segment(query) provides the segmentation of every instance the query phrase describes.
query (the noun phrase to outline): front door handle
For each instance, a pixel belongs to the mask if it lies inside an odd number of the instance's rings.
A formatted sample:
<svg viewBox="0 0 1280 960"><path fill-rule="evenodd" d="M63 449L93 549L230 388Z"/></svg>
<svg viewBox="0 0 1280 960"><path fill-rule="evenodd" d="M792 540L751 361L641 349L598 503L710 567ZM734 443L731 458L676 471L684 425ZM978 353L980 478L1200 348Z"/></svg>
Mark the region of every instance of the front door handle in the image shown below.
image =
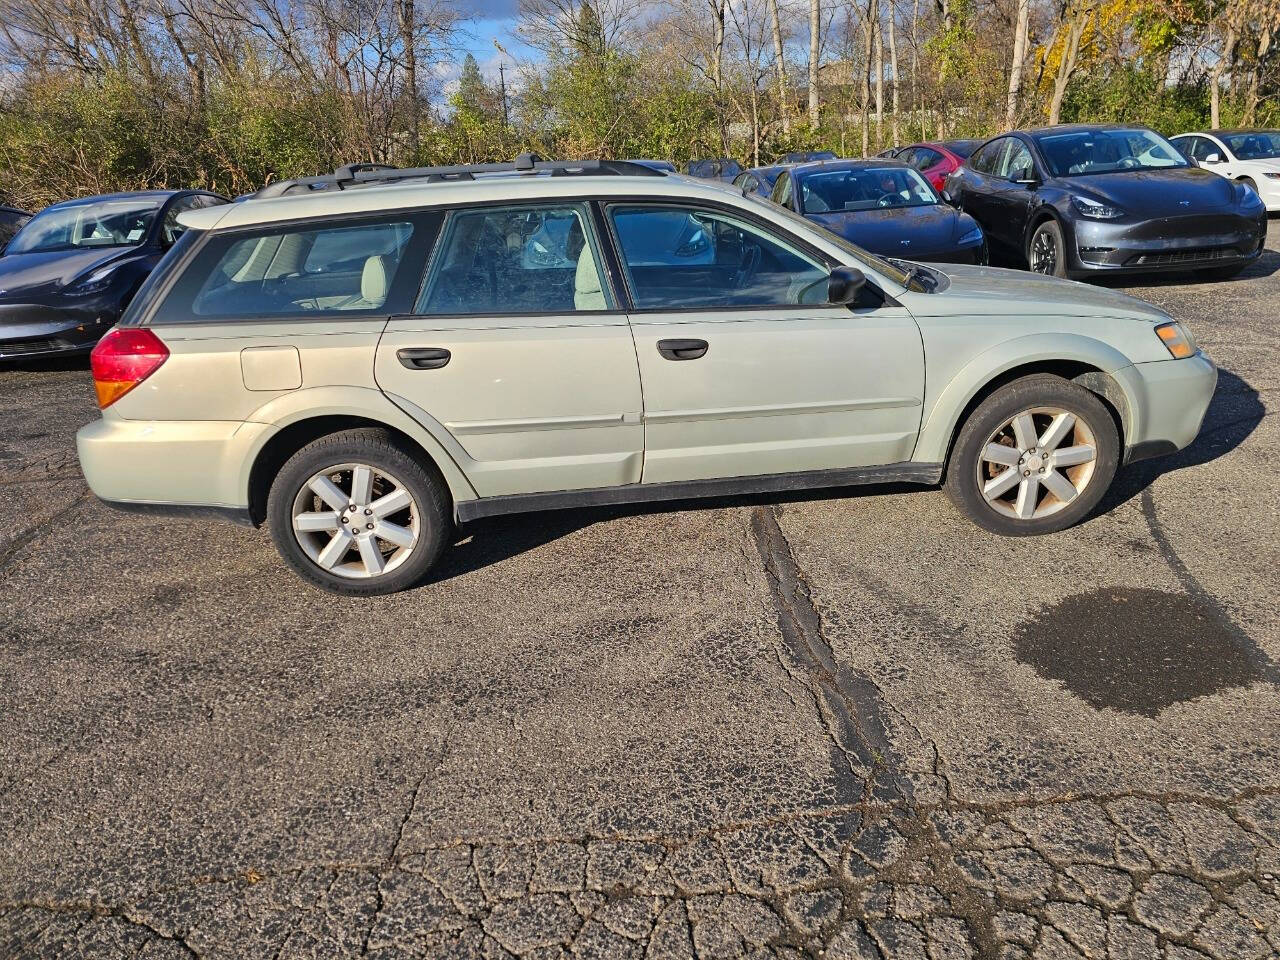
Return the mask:
<svg viewBox="0 0 1280 960"><path fill-rule="evenodd" d="M666 339L658 341L657 346L659 353L668 360L692 360L702 358L708 351L708 344L705 340L697 339Z"/></svg>
<svg viewBox="0 0 1280 960"><path fill-rule="evenodd" d="M425 370L438 369L447 365L451 358L451 352L444 348L425 347L423 348L402 348L397 351L397 356L401 364L405 367L412 370Z"/></svg>

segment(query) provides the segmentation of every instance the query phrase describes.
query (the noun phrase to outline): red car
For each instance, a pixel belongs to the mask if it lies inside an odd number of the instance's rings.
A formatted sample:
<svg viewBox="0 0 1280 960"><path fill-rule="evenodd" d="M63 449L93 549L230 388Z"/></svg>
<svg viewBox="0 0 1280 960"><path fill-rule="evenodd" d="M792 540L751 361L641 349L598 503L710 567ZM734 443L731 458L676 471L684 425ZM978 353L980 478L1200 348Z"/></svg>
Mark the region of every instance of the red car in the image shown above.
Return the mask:
<svg viewBox="0 0 1280 960"><path fill-rule="evenodd" d="M976 148L986 141L975 139L967 139L916 144L902 149L895 155L895 159L905 162L922 172L936 190L941 191L948 174L960 167Z"/></svg>

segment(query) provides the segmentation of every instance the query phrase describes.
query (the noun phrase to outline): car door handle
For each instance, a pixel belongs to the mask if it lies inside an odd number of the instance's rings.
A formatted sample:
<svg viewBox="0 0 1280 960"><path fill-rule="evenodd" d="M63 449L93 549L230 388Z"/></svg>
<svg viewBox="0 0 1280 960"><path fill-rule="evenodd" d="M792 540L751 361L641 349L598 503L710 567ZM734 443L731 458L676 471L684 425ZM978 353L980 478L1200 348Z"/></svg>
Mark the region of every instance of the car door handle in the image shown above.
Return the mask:
<svg viewBox="0 0 1280 960"><path fill-rule="evenodd" d="M438 369L447 365L451 358L451 352L444 348L425 347L423 348L403 348L397 351L397 356L401 364L405 367L412 370L425 370Z"/></svg>
<svg viewBox="0 0 1280 960"><path fill-rule="evenodd" d="M692 360L702 358L708 351L708 344L705 340L697 339L666 339L658 341L657 346L659 353L668 360Z"/></svg>

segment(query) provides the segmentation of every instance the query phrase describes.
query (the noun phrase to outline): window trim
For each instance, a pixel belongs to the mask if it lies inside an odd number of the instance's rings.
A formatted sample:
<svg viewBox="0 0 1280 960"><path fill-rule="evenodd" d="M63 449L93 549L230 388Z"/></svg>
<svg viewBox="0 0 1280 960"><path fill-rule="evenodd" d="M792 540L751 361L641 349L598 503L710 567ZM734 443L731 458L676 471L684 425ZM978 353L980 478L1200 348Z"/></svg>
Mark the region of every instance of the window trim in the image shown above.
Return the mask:
<svg viewBox="0 0 1280 960"><path fill-rule="evenodd" d="M203 317L189 311L183 319L164 318L163 310L177 289L187 277L194 262L204 254L209 244L226 240L231 244L248 237L355 227L409 221L416 230L424 228L422 242L427 250L420 260L416 252L418 245L411 240L401 269L409 268L402 281L398 271L396 282L420 289L425 259L434 251L442 219L439 208L416 206L403 208L334 215L323 215L253 224L221 230L204 231L200 240L174 268L163 289L159 291L145 316L138 318L135 325L174 328L225 325L324 323L329 324L344 320L355 323L375 322L385 323L390 316L399 315L398 311L383 309L356 311L309 311L296 313L254 314ZM194 291L189 306L194 305Z"/></svg>
<svg viewBox="0 0 1280 960"><path fill-rule="evenodd" d="M429 208L439 215L439 223L432 245L432 250L423 267L418 287L409 312L393 314L397 317L431 319L522 318L623 315L625 312L606 261L605 244L601 239L593 248L598 256L597 268L601 273L602 290L614 305L601 310L555 310L464 312L424 312L419 309L442 249L447 230L455 214L494 209L534 209L542 207L581 208L584 221L584 231L600 231L591 197L563 197L546 199L539 198L525 202L513 201L509 198L464 204L458 203ZM587 243L591 243L591 232L586 237Z"/></svg>
<svg viewBox="0 0 1280 960"><path fill-rule="evenodd" d="M670 314L700 314L730 312L765 312L793 309L849 309L828 303L810 304L726 305L637 307L632 293L621 254L621 245L610 209L614 207L649 206L662 209L669 209L674 206L737 218L768 234L781 236L784 243L794 246L807 257L819 263L828 273L841 262L788 231L780 230L773 222L731 205L724 205L701 199L680 199L645 197L610 197L600 202L602 216L608 228L616 266L619 272L619 284L626 294L627 313L637 315ZM874 290L883 300L877 307L891 305L890 301L868 277L868 288Z"/></svg>

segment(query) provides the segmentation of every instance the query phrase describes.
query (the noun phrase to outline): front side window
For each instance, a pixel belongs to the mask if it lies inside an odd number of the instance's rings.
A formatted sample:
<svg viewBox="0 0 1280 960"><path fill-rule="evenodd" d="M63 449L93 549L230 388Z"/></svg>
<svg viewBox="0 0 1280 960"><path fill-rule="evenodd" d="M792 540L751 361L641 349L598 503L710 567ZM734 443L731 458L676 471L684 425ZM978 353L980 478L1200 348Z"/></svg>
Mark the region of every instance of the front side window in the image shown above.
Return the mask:
<svg viewBox="0 0 1280 960"><path fill-rule="evenodd" d="M27 216L0 210L0 248L4 247L9 241L28 220Z"/></svg>
<svg viewBox="0 0 1280 960"><path fill-rule="evenodd" d="M973 154L968 165L974 170L988 175L994 171L999 160L1008 145L1008 138L1002 138L990 142Z"/></svg>
<svg viewBox="0 0 1280 960"><path fill-rule="evenodd" d="M214 261L194 295L190 311L197 318L219 318L366 312L384 310L415 227L409 221L321 228L279 230L221 239L213 249ZM211 259L203 256L197 259L197 267Z"/></svg>
<svg viewBox="0 0 1280 960"><path fill-rule="evenodd" d="M801 212L808 214L860 211L880 208L925 206L938 203L938 199L927 182L917 170L911 167L887 166L883 167L862 167L813 173L800 180Z"/></svg>
<svg viewBox="0 0 1280 960"><path fill-rule="evenodd" d="M590 231L585 206L569 205L491 208L450 213L416 312L422 314L494 314L563 313L609 309L597 248Z"/></svg>
<svg viewBox="0 0 1280 960"><path fill-rule="evenodd" d="M11 254L68 251L91 248L136 246L144 241L159 208L157 200L122 199L73 204L49 208L32 218L13 240L6 253Z"/></svg>
<svg viewBox="0 0 1280 960"><path fill-rule="evenodd" d="M1011 138L1009 149L1003 153L994 172L998 176L1011 180L1018 180L1031 179L1034 174L1034 163L1029 148L1022 141Z"/></svg>
<svg viewBox="0 0 1280 960"><path fill-rule="evenodd" d="M790 207L793 194L793 182L790 174L783 172L775 183L773 194L771 199L778 204L785 207Z"/></svg>
<svg viewBox="0 0 1280 960"><path fill-rule="evenodd" d="M1153 131L1141 129L1119 129L1040 134L1035 139L1054 177L1066 177L1159 168L1186 167L1189 163L1172 144Z"/></svg>
<svg viewBox="0 0 1280 960"><path fill-rule="evenodd" d="M637 309L710 309L739 306L763 306L826 303L828 270L769 232L727 215L688 208L647 207L612 207L610 212L632 296Z"/></svg>
<svg viewBox="0 0 1280 960"><path fill-rule="evenodd" d="M1270 130L1262 130L1244 134L1224 135L1223 138L1233 155L1240 160L1252 160L1280 158L1280 131Z"/></svg>

